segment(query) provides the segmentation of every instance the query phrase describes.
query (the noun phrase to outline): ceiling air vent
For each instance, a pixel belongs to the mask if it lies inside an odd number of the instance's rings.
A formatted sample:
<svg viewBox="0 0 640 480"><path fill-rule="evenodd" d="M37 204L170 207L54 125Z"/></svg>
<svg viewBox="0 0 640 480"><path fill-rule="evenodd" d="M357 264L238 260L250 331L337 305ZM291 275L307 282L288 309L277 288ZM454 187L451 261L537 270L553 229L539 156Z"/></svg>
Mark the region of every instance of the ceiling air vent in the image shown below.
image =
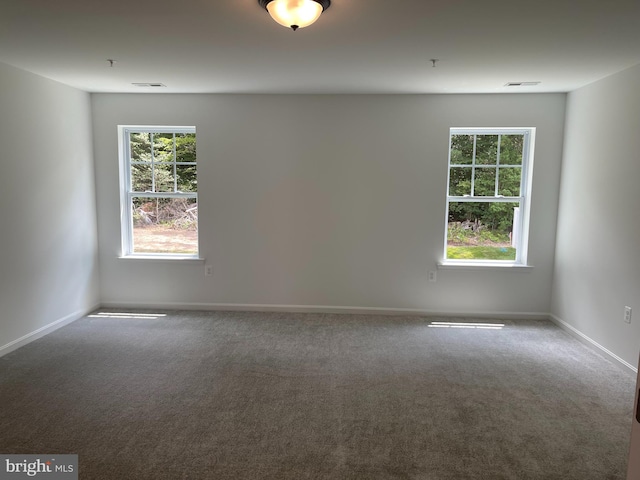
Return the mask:
<svg viewBox="0 0 640 480"><path fill-rule="evenodd" d="M132 83L132 85L139 87L165 87L167 86L161 83L153 82L155 83Z"/></svg>
<svg viewBox="0 0 640 480"><path fill-rule="evenodd" d="M535 86L541 83L540 81L523 81L521 82L509 82L504 85L507 87L512 87L531 86Z"/></svg>

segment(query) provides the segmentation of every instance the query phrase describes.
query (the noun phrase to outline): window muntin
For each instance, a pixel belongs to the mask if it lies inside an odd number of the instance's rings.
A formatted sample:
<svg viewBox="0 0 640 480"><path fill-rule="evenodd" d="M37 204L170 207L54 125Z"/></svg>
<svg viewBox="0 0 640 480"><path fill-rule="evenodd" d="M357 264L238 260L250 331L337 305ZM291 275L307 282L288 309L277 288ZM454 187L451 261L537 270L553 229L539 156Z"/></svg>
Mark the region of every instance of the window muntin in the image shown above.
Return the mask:
<svg viewBox="0 0 640 480"><path fill-rule="evenodd" d="M132 127L120 127L121 138L122 176L122 235L123 255L198 257L198 232L197 171L195 127Z"/></svg>
<svg viewBox="0 0 640 480"><path fill-rule="evenodd" d="M536 129L466 129L452 128L450 132L446 229L444 259L449 263L499 263L526 264L527 245L525 233L528 229L528 184L532 138Z"/></svg>

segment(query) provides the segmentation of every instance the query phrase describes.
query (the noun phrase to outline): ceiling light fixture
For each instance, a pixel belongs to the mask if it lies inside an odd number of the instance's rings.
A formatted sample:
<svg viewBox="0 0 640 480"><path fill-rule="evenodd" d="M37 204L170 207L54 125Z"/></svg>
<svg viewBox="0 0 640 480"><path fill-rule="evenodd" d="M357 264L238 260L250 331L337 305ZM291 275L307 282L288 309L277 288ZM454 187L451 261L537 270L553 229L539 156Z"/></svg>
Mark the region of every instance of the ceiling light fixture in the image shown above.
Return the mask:
<svg viewBox="0 0 640 480"><path fill-rule="evenodd" d="M276 22L294 31L312 24L319 18L323 11L329 8L331 3L330 0L257 0L261 7L265 8Z"/></svg>

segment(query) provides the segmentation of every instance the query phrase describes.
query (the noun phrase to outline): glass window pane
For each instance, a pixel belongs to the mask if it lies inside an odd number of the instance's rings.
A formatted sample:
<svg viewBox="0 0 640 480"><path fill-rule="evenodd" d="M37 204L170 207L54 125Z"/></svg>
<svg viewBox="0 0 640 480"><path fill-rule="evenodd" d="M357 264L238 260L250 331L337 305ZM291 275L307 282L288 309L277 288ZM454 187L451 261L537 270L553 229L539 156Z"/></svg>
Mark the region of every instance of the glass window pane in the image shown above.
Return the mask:
<svg viewBox="0 0 640 480"><path fill-rule="evenodd" d="M140 161L147 162L151 162L151 148L150 133L131 133L129 139L131 154L131 161L136 162Z"/></svg>
<svg viewBox="0 0 640 480"><path fill-rule="evenodd" d="M475 168L474 193L473 191L474 196L495 196L496 168Z"/></svg>
<svg viewBox="0 0 640 480"><path fill-rule="evenodd" d="M173 133L153 133L154 159L155 162L173 162L174 158L173 149Z"/></svg>
<svg viewBox="0 0 640 480"><path fill-rule="evenodd" d="M514 202L450 202L447 231L447 259L482 260L503 260L512 261L516 259L516 249L517 239L513 238L512 232L519 230L514 223L514 218L517 222L519 217L515 213L520 203Z"/></svg>
<svg viewBox="0 0 640 480"><path fill-rule="evenodd" d="M173 169L174 166L171 162L170 164L164 163L157 163L154 165L155 185L155 192L175 192L175 179Z"/></svg>
<svg viewBox="0 0 640 480"><path fill-rule="evenodd" d="M133 231L133 253L197 254L198 249L197 220L198 211L196 199L154 198L137 197L133 199L132 205Z"/></svg>
<svg viewBox="0 0 640 480"><path fill-rule="evenodd" d="M134 192L141 192L152 191L152 171L151 164L132 164L131 167L131 190Z"/></svg>
<svg viewBox="0 0 640 480"><path fill-rule="evenodd" d="M184 133L182 134L176 134L176 162L196 162L196 138L195 133Z"/></svg>
<svg viewBox="0 0 640 480"><path fill-rule="evenodd" d="M495 165L497 161L498 149L498 135L477 135L476 144L476 164L487 165Z"/></svg>
<svg viewBox="0 0 640 480"><path fill-rule="evenodd" d="M516 134L512 135L502 135L500 145L500 164L507 165L522 165L522 161L524 141L524 135L520 134Z"/></svg>
<svg viewBox="0 0 640 480"><path fill-rule="evenodd" d="M460 135L451 135L451 158L450 162L452 165L463 164L472 164L473 157L474 135Z"/></svg>
<svg viewBox="0 0 640 480"><path fill-rule="evenodd" d="M185 192L197 192L197 184L196 165L176 165L177 178L178 184L178 191Z"/></svg>
<svg viewBox="0 0 640 480"><path fill-rule="evenodd" d="M450 167L450 173L449 196L458 196L471 195L471 175L472 171L471 167Z"/></svg>
<svg viewBox="0 0 640 480"><path fill-rule="evenodd" d="M504 196L520 196L521 172L521 168L499 168L499 183L498 194Z"/></svg>

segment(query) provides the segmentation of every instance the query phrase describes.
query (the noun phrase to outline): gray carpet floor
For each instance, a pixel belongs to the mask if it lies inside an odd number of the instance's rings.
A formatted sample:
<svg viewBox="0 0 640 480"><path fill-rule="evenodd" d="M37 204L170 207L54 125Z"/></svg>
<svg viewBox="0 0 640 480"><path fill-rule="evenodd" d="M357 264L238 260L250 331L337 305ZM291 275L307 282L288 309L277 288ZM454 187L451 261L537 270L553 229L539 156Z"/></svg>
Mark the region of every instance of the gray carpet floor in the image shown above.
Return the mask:
<svg viewBox="0 0 640 480"><path fill-rule="evenodd" d="M459 328L435 325L435 321L475 322L471 320L397 316L220 312L159 312L165 315L120 316L111 314L89 316L0 358L0 453L78 453L80 479L285 479L540 480L600 480L625 478L634 396L635 378L547 321L506 321L498 328Z"/></svg>

